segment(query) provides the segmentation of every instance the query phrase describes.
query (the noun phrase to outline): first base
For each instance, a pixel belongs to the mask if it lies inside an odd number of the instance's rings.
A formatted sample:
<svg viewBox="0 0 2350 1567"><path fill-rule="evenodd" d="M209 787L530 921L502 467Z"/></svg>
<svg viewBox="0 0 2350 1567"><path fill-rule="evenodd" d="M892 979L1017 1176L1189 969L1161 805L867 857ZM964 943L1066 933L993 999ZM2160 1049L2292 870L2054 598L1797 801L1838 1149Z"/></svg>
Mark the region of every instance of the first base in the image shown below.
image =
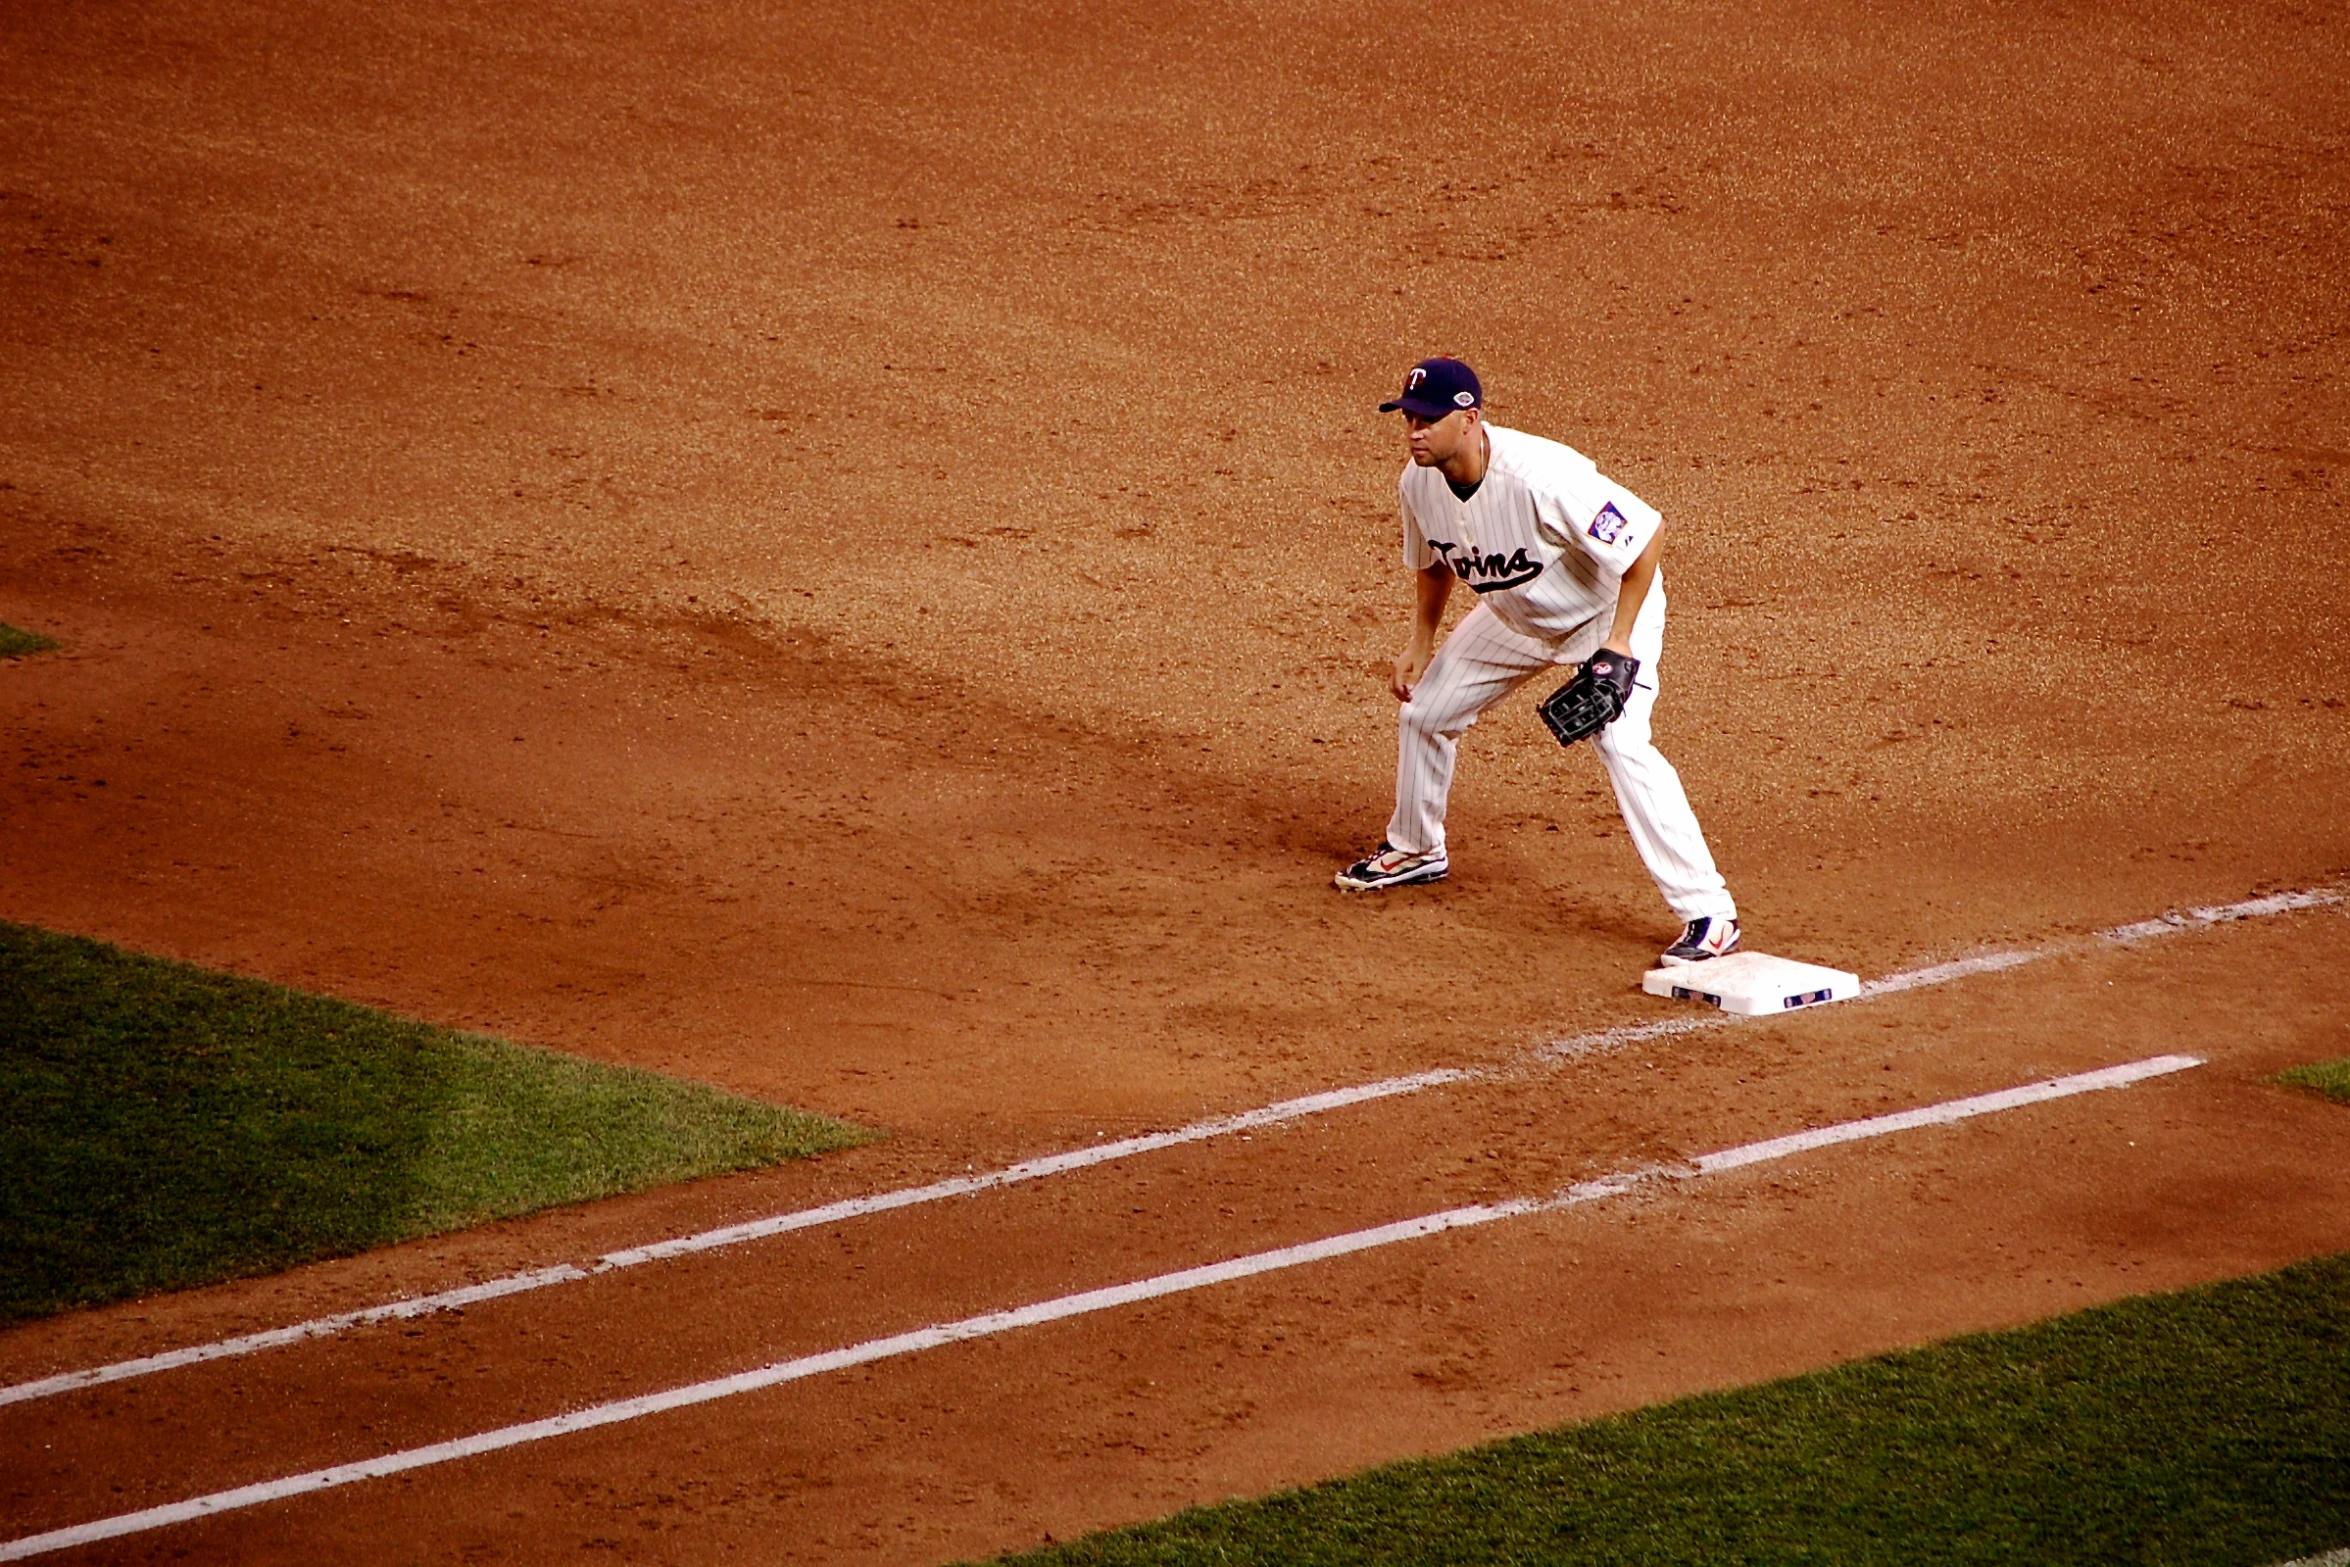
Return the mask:
<svg viewBox="0 0 2350 1567"><path fill-rule="evenodd" d="M1852 973L1755 952L1743 951L1695 964L1658 968L1643 975L1642 990L1654 996L1700 1001L1738 1016L1760 1016L1852 998L1859 993L1859 978Z"/></svg>

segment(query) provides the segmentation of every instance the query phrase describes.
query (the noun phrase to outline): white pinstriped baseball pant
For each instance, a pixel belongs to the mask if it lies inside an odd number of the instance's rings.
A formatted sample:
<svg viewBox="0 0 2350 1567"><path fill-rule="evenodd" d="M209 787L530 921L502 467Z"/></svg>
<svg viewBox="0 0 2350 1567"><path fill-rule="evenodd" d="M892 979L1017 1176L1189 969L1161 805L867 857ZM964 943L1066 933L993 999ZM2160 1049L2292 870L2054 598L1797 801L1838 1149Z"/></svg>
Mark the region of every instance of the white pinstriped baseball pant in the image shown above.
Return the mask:
<svg viewBox="0 0 2350 1567"><path fill-rule="evenodd" d="M1512 631L1480 604L1465 617L1440 647L1409 702L1400 704L1396 810L1385 837L1394 848L1417 853L1443 848L1445 810L1455 766L1458 739L1483 713L1531 677L1567 661L1566 649L1591 637L1551 645ZM1594 738L1635 847L1671 910L1684 921L1705 917L1735 918L1736 910L1675 769L1651 742L1651 729L1664 627L1664 595L1659 581L1635 622L1630 651L1642 662L1633 695L1622 715Z"/></svg>

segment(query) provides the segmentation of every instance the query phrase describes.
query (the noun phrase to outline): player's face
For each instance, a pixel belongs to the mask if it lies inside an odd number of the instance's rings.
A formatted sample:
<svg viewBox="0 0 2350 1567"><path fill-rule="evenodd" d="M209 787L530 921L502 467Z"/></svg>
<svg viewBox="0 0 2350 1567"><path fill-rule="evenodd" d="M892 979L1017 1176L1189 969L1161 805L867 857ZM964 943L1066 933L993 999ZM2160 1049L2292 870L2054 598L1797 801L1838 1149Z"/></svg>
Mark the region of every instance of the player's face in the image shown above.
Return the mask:
<svg viewBox="0 0 2350 1567"><path fill-rule="evenodd" d="M1406 411L1403 415L1408 450L1412 461L1419 466L1438 466L1450 460L1460 452L1474 421L1474 411L1462 409L1432 421Z"/></svg>

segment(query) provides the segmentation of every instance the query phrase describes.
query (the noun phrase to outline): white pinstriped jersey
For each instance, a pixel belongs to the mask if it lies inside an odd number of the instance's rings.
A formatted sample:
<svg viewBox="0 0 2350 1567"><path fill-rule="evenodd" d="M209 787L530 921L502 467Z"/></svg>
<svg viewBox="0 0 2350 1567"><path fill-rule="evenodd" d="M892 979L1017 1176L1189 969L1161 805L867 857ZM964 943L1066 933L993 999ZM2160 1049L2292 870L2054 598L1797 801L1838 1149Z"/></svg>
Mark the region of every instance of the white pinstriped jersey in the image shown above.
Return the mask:
<svg viewBox="0 0 2350 1567"><path fill-rule="evenodd" d="M1621 580L1661 524L1660 513L1599 473L1591 460L1559 442L1488 424L1489 468L1469 501L1457 498L1440 469L1407 463L1399 486L1405 563L1417 572L1443 559L1505 626L1548 643L1569 639L1612 611Z"/></svg>

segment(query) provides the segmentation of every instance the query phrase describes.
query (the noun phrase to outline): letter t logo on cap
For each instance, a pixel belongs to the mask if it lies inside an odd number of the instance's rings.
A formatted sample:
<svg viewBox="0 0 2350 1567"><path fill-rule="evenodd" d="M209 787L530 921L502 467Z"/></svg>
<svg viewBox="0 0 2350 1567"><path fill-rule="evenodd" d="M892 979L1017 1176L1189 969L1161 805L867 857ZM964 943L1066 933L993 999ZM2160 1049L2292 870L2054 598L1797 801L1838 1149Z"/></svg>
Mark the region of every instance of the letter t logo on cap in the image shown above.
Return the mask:
<svg viewBox="0 0 2350 1567"><path fill-rule="evenodd" d="M1380 412L1402 411L1430 421L1444 418L1456 410L1481 407L1483 390L1473 369L1458 359L1436 357L1423 360L1409 370L1404 388L1397 398L1380 405Z"/></svg>

